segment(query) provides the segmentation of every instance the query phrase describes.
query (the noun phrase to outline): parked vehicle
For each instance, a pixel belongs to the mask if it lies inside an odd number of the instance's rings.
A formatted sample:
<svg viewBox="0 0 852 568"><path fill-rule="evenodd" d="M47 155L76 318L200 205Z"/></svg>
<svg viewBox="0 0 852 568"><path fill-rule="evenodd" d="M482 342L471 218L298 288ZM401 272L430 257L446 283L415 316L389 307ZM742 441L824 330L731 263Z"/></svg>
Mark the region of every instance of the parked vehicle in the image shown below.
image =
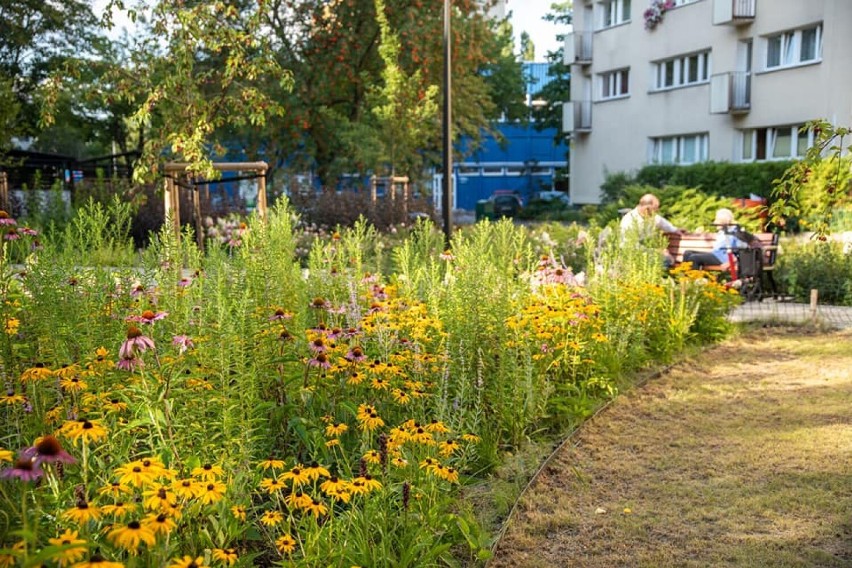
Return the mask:
<svg viewBox="0 0 852 568"><path fill-rule="evenodd" d="M522 210L523 204L520 196L518 192L510 190L496 190L489 198L493 203L494 218L509 217L514 217Z"/></svg>

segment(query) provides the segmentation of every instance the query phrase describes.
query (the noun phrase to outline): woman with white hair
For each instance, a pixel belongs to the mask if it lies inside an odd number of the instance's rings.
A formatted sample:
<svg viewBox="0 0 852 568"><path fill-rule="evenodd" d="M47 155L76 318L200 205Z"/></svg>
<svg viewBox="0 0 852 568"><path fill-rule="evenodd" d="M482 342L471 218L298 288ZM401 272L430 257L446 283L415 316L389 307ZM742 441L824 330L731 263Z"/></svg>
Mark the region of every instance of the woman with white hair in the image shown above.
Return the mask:
<svg viewBox="0 0 852 568"><path fill-rule="evenodd" d="M685 251L683 255L684 262L691 262L694 269L702 269L707 266L716 265L721 265L723 269L729 269L728 252L735 249L748 248L754 240L754 236L742 230L735 224L733 212L726 208L721 208L717 212L713 223L718 229L712 252Z"/></svg>

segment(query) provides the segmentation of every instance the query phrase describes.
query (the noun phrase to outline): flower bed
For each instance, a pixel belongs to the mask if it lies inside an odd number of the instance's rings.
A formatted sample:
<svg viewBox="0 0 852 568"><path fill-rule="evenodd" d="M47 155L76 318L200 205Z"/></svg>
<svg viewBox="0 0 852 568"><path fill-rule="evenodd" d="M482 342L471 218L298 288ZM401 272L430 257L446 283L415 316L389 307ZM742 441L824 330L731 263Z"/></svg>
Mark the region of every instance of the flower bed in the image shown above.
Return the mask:
<svg viewBox="0 0 852 568"><path fill-rule="evenodd" d="M615 243L589 260L593 272L581 279L555 255L534 251L542 243L509 222L480 224L456 237L451 253L443 250L441 233L423 222L392 252L394 272L378 272L387 262L375 230L363 224L314 241L304 273L296 258L291 212L283 205L271 210L266 225L250 219L237 241L201 255L189 234L179 242L163 231L146 252L143 266L79 267L93 243L104 244L92 234L64 234L28 257L22 274L3 264L0 286L6 332L0 338L6 393L0 400L1 495L7 515L0 517L0 566L50 562L64 566L146 566L257 565L408 566L487 558L489 539L459 505L457 488L488 472L499 462L499 450L520 445L542 427L561 431L588 417L594 405L615 395L631 371L653 359L667 359L688 341L705 341L725 332L724 315L737 299L700 272L681 272L663 280L653 252L622 255ZM585 247L595 239L577 239L576 246Z"/></svg>

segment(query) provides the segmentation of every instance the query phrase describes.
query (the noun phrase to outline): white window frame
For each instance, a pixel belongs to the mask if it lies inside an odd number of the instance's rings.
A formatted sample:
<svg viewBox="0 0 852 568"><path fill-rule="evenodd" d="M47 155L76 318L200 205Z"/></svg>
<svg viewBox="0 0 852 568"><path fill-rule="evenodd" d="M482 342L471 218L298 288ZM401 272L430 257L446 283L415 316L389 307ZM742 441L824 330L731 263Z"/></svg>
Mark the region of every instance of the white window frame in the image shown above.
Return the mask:
<svg viewBox="0 0 852 568"><path fill-rule="evenodd" d="M631 21L631 13L633 0L603 0L598 3L599 16L598 19L599 25L598 29L604 29L620 25ZM625 6L628 8L625 15Z"/></svg>
<svg viewBox="0 0 852 568"><path fill-rule="evenodd" d="M700 51L656 62L654 66L654 91L661 91L709 83L709 78L711 74L711 49ZM671 85L667 80L667 71L671 67ZM690 74L697 67L696 79L690 79Z"/></svg>
<svg viewBox="0 0 852 568"><path fill-rule="evenodd" d="M505 175L504 168L498 165L482 165L481 175L484 177L493 176L501 176Z"/></svg>
<svg viewBox="0 0 852 568"><path fill-rule="evenodd" d="M822 58L823 32L823 24L814 25L792 30L788 30L765 37L765 48L764 67L767 71L787 68L821 62ZM802 52L804 46L803 37L806 32L814 32L813 57L804 60ZM774 41L778 43L778 52L777 61L769 61Z"/></svg>
<svg viewBox="0 0 852 568"><path fill-rule="evenodd" d="M629 68L624 68L599 74L599 92L601 101L625 98L630 95L629 86Z"/></svg>
<svg viewBox="0 0 852 568"><path fill-rule="evenodd" d="M709 161L709 133L703 133L658 137L651 138L649 146L649 163L657 164L687 165ZM691 142L695 145L691 156L686 156L687 144ZM669 151L673 157L669 160L664 160L664 151Z"/></svg>
<svg viewBox="0 0 852 568"><path fill-rule="evenodd" d="M698 0L674 0L674 6L677 7L693 3L700 1Z"/></svg>
<svg viewBox="0 0 852 568"><path fill-rule="evenodd" d="M793 160L804 157L806 151L814 145L814 133L812 128L802 132L802 124L761 128L743 129L740 134L741 143L739 157L741 162L755 162ZM779 134L783 136L790 135L790 151L786 154L776 155L776 146ZM757 157L758 143L762 137L763 143L763 157ZM800 152L799 147L800 142L805 142L805 149Z"/></svg>

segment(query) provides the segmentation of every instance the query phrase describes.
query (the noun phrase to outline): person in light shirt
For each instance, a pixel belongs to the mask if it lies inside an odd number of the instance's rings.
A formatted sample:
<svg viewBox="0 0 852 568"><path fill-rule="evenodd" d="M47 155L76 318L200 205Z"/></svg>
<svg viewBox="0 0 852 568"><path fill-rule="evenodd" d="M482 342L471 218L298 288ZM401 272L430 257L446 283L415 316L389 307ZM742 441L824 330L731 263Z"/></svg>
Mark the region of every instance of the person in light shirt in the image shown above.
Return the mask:
<svg viewBox="0 0 852 568"><path fill-rule="evenodd" d="M626 213L622 218L620 222L621 233L623 238L632 233L637 234L640 243L654 236L657 231L664 233L681 233L685 232L657 213L660 207L659 199L654 195L649 193L642 196L637 206ZM670 268L674 262L668 250L662 251L665 268Z"/></svg>
<svg viewBox="0 0 852 568"><path fill-rule="evenodd" d="M735 224L733 212L726 208L722 208L717 211L713 224L718 228L712 252L685 251L683 256L684 262L691 262L696 269L702 269L706 266L721 265L726 271L729 267L729 261L728 252L733 250L749 248L755 241L754 236L742 230Z"/></svg>

